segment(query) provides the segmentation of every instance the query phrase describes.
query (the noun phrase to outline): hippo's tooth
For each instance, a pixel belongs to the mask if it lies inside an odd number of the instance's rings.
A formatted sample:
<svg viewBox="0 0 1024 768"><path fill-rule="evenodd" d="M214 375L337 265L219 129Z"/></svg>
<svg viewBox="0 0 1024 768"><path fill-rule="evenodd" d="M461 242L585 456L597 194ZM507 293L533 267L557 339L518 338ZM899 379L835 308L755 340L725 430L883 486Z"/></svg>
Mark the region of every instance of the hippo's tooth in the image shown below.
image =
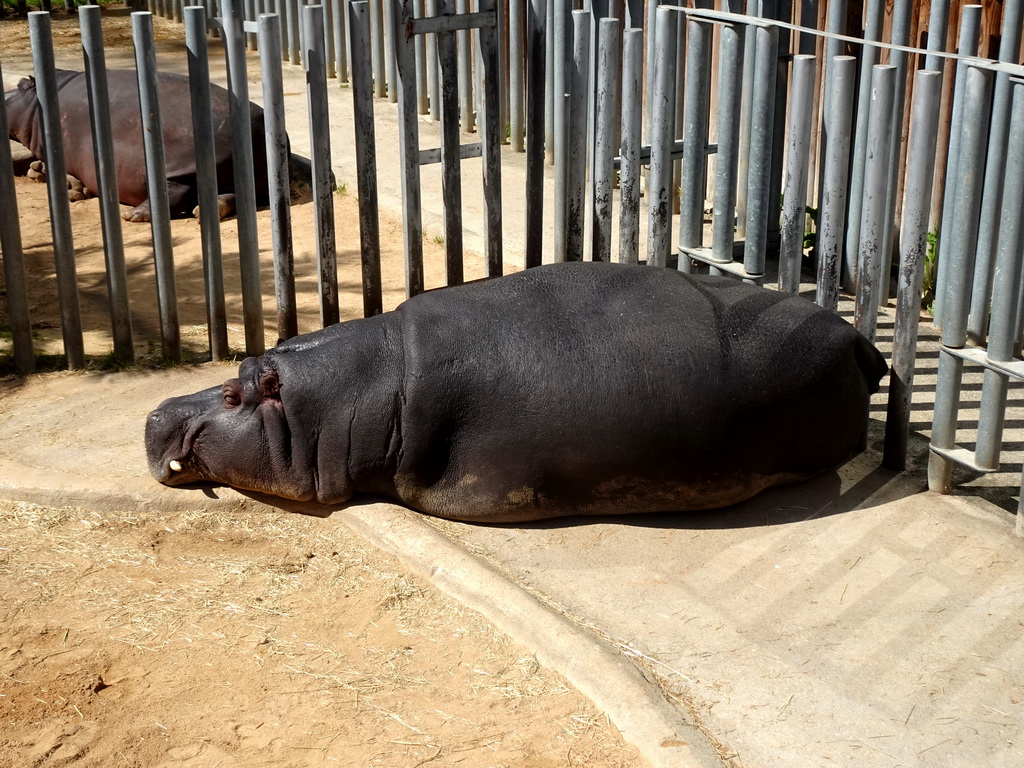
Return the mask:
<svg viewBox="0 0 1024 768"><path fill-rule="evenodd" d="M169 463L169 469L174 472L179 472L182 470L182 466L180 462L176 460L171 460Z"/></svg>

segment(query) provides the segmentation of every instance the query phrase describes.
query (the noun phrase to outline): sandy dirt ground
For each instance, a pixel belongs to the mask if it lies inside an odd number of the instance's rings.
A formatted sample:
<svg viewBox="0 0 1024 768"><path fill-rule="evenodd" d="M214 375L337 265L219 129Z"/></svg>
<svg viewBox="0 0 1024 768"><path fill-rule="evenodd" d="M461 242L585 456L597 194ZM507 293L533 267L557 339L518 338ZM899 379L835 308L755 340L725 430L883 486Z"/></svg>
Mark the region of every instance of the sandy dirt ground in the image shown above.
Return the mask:
<svg viewBox="0 0 1024 768"><path fill-rule="evenodd" d="M50 509L0 502L0 766L301 766L312 765L435 766L634 766L640 758L586 699L478 616L410 576L399 563L329 521L295 515L255 513L222 517L186 511L168 517L137 508L101 515L86 509ZM17 201L28 273L34 336L42 368L60 369L61 343L46 187L18 178ZM71 206L86 349L90 368L112 364L98 201L86 200ZM188 362L208 360L198 222L187 218L172 225L183 347ZM149 225L124 224L134 326L141 365L158 365L159 338ZM361 314L356 200L343 190L335 197L342 314L347 319ZM292 208L301 332L319 328L311 202ZM234 220L223 227L231 348L240 355L244 346ZM381 216L386 309L404 298L399 221ZM30 60L24 23L0 20L0 58L6 73ZM272 346L277 336L271 272L264 261L266 340ZM428 286L443 280L443 243L426 242ZM78 46L77 21L54 17L56 46ZM131 45L126 18L106 22L107 45ZM11 369L9 332L0 337L0 363ZM260 243L270 243L268 211L259 212ZM483 275L480 260L468 261L467 279ZM158 36L174 34L168 23L155 18ZM110 398L118 397L116 377L112 377ZM8 324L0 301L0 329Z"/></svg>

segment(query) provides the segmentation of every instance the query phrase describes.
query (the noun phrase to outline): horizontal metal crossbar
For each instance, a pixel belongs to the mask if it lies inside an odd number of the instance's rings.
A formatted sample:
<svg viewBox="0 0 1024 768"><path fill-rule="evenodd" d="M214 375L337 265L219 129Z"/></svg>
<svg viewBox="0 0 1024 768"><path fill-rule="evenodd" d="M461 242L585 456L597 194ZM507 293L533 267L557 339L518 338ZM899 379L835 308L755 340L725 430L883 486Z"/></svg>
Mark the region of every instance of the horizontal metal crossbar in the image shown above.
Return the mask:
<svg viewBox="0 0 1024 768"><path fill-rule="evenodd" d="M425 165L435 164L441 162L441 148L432 148L419 151L419 165ZM482 143L478 142L476 143L460 145L460 159L466 159L477 158L482 156Z"/></svg>
<svg viewBox="0 0 1024 768"><path fill-rule="evenodd" d="M449 15L419 18L411 20L409 24L409 34L424 34L444 32L451 32L470 29L489 27L495 27L497 22L497 16L495 11L486 11L453 15Z"/></svg>
<svg viewBox="0 0 1024 768"><path fill-rule="evenodd" d="M941 350L946 353L963 359L970 362L1011 377L1015 379L1024 381L1024 360L1016 359L1008 361L994 361L989 359L985 349L976 347L953 348L942 345Z"/></svg>
<svg viewBox="0 0 1024 768"><path fill-rule="evenodd" d="M752 281L761 284L764 277L763 273L756 274L747 272L742 263L734 261L716 261L711 258L712 249L705 247L694 248L679 247L680 254L746 280ZM737 243L735 246L742 247L742 243Z"/></svg>
<svg viewBox="0 0 1024 768"><path fill-rule="evenodd" d="M967 448L955 446L949 449L938 448L934 446L930 446L931 452L981 473L989 473L997 471L999 467L984 467L977 464L975 458L975 452Z"/></svg>
<svg viewBox="0 0 1024 768"><path fill-rule="evenodd" d="M683 158L684 144L683 140L675 140L672 145L670 152L671 159L676 160L680 160ZM651 149L650 145L645 145L639 148L639 161L641 165L649 165L651 157ZM718 149L718 143L712 143L705 146L705 155L717 154ZM617 168L621 167L622 156L615 156L613 159L613 167Z"/></svg>

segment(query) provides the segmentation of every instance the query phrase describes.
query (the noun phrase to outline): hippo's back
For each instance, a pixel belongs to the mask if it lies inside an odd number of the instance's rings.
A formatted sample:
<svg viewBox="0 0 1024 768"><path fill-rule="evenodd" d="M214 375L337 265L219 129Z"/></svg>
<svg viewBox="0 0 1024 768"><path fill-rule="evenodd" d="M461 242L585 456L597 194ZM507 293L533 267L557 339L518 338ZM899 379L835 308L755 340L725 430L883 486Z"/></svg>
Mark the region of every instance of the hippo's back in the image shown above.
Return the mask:
<svg viewBox="0 0 1024 768"><path fill-rule="evenodd" d="M805 300L723 278L691 277L674 271L635 266L583 263L536 268L508 278L421 295L400 306L405 365L401 420L402 450L396 485L405 502L426 512L470 519L513 520L569 514L710 508L745 499L770 484L804 478L839 463L861 445L866 431L868 399L886 367L878 352L845 321ZM481 515L463 501L455 508L453 498L477 500Z"/></svg>

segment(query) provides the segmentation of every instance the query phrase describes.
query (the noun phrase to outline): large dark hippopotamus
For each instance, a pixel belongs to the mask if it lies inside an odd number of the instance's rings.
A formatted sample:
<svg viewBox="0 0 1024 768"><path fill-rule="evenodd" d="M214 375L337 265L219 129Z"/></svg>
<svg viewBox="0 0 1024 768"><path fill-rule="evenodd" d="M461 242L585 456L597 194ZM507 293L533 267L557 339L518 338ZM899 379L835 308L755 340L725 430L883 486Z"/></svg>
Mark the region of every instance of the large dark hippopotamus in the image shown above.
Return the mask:
<svg viewBox="0 0 1024 768"><path fill-rule="evenodd" d="M688 276L672 270L604 263L568 263L535 268L510 276L419 295L389 313L337 325L285 341L261 357L242 361L238 378L199 393L168 399L147 417L146 444L151 474L171 486L209 481L298 500L340 503L359 493L388 497L427 514L469 521L523 521L569 515L709 509L745 500L768 486L801 480L835 466L865 446L869 401L887 367L881 354L848 322L802 298L718 277Z"/></svg>
<svg viewBox="0 0 1024 768"><path fill-rule="evenodd" d="M150 221L150 215L137 74L132 70L107 70L111 123L114 134L115 172L120 203L134 207L122 214L127 221ZM158 95L162 120L170 214L174 217L190 216L197 204L196 171L189 79L185 76L162 72L158 74ZM94 194L99 190L92 137L86 74L82 72L57 70L57 82L67 174L81 181L87 190ZM221 219L235 209L232 135L228 90L211 83L211 98L217 178ZM39 159L45 158L43 131L34 78L24 78L19 83L17 89L5 92L10 137L20 142ZM265 130L263 111L258 105L249 103L257 202L264 204L269 201Z"/></svg>

